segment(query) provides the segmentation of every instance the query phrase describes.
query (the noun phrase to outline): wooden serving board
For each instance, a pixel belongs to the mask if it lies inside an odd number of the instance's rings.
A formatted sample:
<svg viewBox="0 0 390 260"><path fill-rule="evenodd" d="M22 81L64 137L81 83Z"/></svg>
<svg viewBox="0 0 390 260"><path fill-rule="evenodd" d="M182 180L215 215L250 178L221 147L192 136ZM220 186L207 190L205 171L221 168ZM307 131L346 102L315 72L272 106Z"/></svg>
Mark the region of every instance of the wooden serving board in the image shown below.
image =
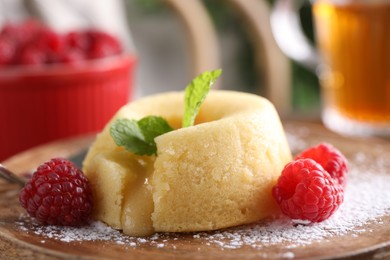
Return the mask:
<svg viewBox="0 0 390 260"><path fill-rule="evenodd" d="M381 217L382 224L369 223L364 227L367 231L357 236L347 234L340 236L334 236L323 241L318 241L311 244L286 248L286 243L274 244L260 249L247 246L236 248L224 248L215 243L207 243L197 237L196 233L184 234L162 235L154 240L147 240L136 246L130 246L125 243L120 244L116 241L73 241L67 242L30 232L29 228L37 227L30 223L20 224L27 219L21 217L25 211L19 206L18 199L19 186L0 181L0 254L3 259L142 259L269 259L362 259L390 259L390 215ZM390 142L377 139L354 139L342 137L327 130L322 125L294 122L285 122L285 128L289 136L296 139L305 140L305 144L313 145L324 141L334 144L345 154L347 158L360 151L375 157L380 155L390 157ZM41 163L53 157L71 157L85 150L93 140L94 136L88 136L60 141L32 149L11 158L2 164L16 172L21 173L34 169ZM299 144L295 143L294 154L300 149ZM382 149L372 149L378 146ZM161 241L163 247L158 246ZM213 235L213 231L208 234Z"/></svg>

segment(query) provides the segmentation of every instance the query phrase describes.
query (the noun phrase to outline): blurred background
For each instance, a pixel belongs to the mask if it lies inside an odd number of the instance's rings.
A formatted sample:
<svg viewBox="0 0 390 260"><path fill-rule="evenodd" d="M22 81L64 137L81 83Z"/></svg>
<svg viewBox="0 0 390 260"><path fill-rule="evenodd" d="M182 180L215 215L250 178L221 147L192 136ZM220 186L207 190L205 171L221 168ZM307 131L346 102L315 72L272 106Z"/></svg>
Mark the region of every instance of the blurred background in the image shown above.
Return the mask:
<svg viewBox="0 0 390 260"><path fill-rule="evenodd" d="M279 50L272 35L269 21L274 0L204 0L200 1L154 0L35 0L0 0L0 27L8 22L18 22L30 17L40 20L57 32L64 33L77 29L94 28L107 32L118 38L123 44L125 52L134 54L137 60L130 91L129 99L135 99L155 93L173 90L183 90L193 77L206 69L223 68L223 73L217 87L225 89L249 92L268 97L274 102L282 117L295 118L320 118L320 95L318 79L315 74L289 59ZM300 11L300 19L306 35L314 44L312 17L310 4L305 4ZM8 68L0 65L0 75ZM99 131L95 128L83 132ZM203 52L197 58L195 52ZM198 42L193 43L195 34ZM0 43L0 56L3 49ZM283 98L275 97L279 95Z"/></svg>
<svg viewBox="0 0 390 260"><path fill-rule="evenodd" d="M186 49L183 29L177 17L173 14L171 9L160 0L133 0L127 1L131 28L136 48L140 52L141 61L156 72L158 76L154 78L142 75L137 80L143 94L148 94L155 90L152 86L159 86L164 89L182 89L188 79L183 72L183 68L188 68L189 64L182 63L186 54ZM217 30L219 44L221 51L221 56L223 72L222 88L245 91L265 95L266 89L264 75L259 74L255 67L255 47L243 17L235 10L233 6L222 0L202 0ZM290 59L291 75L290 83L292 90L291 100L293 111L293 116L302 117L315 117L319 115L320 109L319 82L315 74ZM314 43L314 38L311 9L310 4L305 4L301 10L301 21L307 37ZM267 4L272 8L273 0L267 0ZM164 66L169 59L171 64Z"/></svg>
<svg viewBox="0 0 390 260"><path fill-rule="evenodd" d="M126 18L128 22L127 28L132 36L126 35L122 38L130 49L134 49L139 56L139 69L136 78L136 95L141 96L160 91L175 89L182 89L188 82L190 67L188 49L185 30L178 16L164 0L124 0ZM250 40L250 36L243 18L228 1L218 0L202 0L218 34L218 41L221 53L221 65L224 71L223 80L223 88L240 90L265 95L262 76L257 73L255 67L254 43ZM115 34L123 34L124 28L120 28L123 21L112 22L122 18L117 13L123 11L111 6L107 9L106 1L78 1L0 0L1 19L2 23L8 18L19 20L26 15L24 8L29 7L30 15L40 14L42 19L59 29L69 28L73 26L86 26L79 17L69 24L72 8L75 16L82 15L93 24L104 28ZM295 113L303 116L317 113L319 108L319 93L318 80L314 74L291 60L291 70L292 102ZM308 38L314 42L311 11L310 5L307 3L301 10L301 19L303 27ZM266 2L272 8L274 0L257 0ZM31 8L33 2L37 3L34 8ZM41 10L30 11L37 8ZM102 8L95 6L100 4Z"/></svg>

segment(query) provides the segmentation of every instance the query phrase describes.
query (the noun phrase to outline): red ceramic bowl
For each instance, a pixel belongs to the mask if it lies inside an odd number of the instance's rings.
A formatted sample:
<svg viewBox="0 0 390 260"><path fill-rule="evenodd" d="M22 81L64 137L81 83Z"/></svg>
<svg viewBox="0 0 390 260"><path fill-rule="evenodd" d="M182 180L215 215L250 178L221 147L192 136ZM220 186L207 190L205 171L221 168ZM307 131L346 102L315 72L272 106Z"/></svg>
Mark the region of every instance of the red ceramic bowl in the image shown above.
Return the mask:
<svg viewBox="0 0 390 260"><path fill-rule="evenodd" d="M0 161L14 154L31 147L47 142L62 138L100 131L117 110L131 99L132 90L133 74L136 61L135 57L130 55L121 55L98 60L85 62L76 66L58 64L42 67L19 66L6 68L0 68Z"/></svg>

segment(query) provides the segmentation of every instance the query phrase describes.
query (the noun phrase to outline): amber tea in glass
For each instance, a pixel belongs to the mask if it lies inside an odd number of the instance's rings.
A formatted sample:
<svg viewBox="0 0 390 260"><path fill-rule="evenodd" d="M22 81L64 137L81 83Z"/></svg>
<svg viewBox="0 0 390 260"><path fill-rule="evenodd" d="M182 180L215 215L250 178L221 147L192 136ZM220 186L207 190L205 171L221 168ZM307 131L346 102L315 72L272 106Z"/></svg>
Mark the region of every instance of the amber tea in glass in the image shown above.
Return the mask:
<svg viewBox="0 0 390 260"><path fill-rule="evenodd" d="M390 136L390 1L340 1L321 0L313 2L313 10L318 47L323 60L319 72L319 76L323 90L324 109L323 114L324 123L329 127L342 133L357 132L363 135L385 135Z"/></svg>

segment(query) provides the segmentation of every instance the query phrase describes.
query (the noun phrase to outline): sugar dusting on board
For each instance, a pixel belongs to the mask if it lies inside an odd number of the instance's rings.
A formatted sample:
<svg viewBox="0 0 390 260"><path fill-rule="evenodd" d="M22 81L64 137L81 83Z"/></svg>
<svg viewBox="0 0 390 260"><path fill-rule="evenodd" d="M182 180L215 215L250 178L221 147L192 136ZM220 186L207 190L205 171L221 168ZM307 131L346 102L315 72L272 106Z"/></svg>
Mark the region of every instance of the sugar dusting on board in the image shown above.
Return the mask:
<svg viewBox="0 0 390 260"><path fill-rule="evenodd" d="M390 182L390 162L383 156L373 156L357 151L354 155L349 156L350 171L345 196L345 200L337 212L329 219L321 223L306 226L292 223L289 219L279 216L272 220L256 224L227 229L221 231L196 233L183 235L206 245L212 245L223 250L232 250L247 247L259 249L282 243L289 249L308 245L318 241L325 241L333 237L347 235L357 237L363 233L370 232L370 224L379 225L383 224L381 217L390 214L390 190L388 186ZM54 239L66 242L93 241L107 241L129 247L136 247L145 244L158 248L165 247L176 249L176 241L180 239L181 234L156 234L147 238L137 238L124 235L119 231L113 229L97 221L86 227L80 228L70 228L47 226L41 226L30 222L28 217L22 215L18 223L20 230L42 236L42 244L48 239ZM289 134L288 138L293 151L297 152L308 146L303 135L297 133L293 135ZM277 257L282 258L294 258L293 252L286 251ZM381 149L379 146L374 149Z"/></svg>

